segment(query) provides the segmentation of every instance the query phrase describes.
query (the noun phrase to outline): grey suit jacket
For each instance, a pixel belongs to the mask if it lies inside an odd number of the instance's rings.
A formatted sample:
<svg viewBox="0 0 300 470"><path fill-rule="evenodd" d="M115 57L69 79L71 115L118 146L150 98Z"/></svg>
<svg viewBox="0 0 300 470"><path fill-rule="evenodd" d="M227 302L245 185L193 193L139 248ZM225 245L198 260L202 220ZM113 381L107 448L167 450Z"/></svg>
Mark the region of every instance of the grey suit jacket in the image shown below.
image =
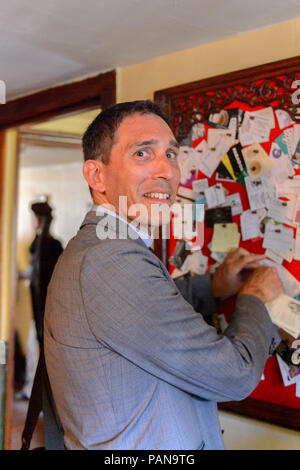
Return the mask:
<svg viewBox="0 0 300 470"><path fill-rule="evenodd" d="M263 303L255 297L246 295L239 297L231 323L224 335L220 336L191 305L200 306L208 313L214 308L209 276L195 276L189 285L183 284L184 297L160 260L149 250L141 239L99 239L96 232L99 218L94 211L89 211L78 234L71 240L58 262L48 290L45 319L45 352L48 372L55 400L65 433L65 444L68 449L220 449L224 448L218 417L217 402L244 399L255 388L261 377L272 339L273 327Z"/></svg>

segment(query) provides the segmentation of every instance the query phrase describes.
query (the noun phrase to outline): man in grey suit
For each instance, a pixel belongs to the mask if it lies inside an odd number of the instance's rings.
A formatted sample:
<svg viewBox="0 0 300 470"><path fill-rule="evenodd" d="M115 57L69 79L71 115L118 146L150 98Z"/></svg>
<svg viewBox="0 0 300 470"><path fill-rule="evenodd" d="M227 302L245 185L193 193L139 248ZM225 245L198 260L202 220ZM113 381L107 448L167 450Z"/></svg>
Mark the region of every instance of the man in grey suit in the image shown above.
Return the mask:
<svg viewBox="0 0 300 470"><path fill-rule="evenodd" d="M153 243L148 231L149 227L162 223L161 217L151 220L152 204L171 205L175 199L179 178L179 170L177 162L178 144L164 116L154 103L147 101L119 104L101 113L88 128L83 139L85 159L83 172L93 195L94 207L87 215L77 235L71 240L58 262L48 290L45 321L45 351L48 372L55 400L65 433L66 449L223 449L224 445L218 419L217 402L244 399L259 383L267 356L273 352L276 332L264 305L284 291L275 269L256 266L261 256L248 254L241 250L234 250L213 275L195 276L176 285L163 264L148 247ZM234 313L229 326L222 336L206 322L200 312L207 314L215 311L215 298L232 295L239 292ZM136 227L130 208L138 203L146 209L140 219L140 227ZM239 274L245 268L255 268L246 282L242 283ZM126 207L120 197L126 196Z"/></svg>

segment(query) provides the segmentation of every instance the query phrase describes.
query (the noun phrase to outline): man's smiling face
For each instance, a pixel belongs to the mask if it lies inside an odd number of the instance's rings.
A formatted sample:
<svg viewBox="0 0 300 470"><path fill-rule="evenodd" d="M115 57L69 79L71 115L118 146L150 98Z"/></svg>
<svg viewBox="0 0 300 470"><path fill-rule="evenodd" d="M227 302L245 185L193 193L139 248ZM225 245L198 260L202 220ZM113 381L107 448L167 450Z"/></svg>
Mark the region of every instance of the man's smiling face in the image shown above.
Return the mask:
<svg viewBox="0 0 300 470"><path fill-rule="evenodd" d="M178 144L171 130L165 121L155 114L141 114L137 113L125 118L121 123L115 135L114 143L111 152L109 164L102 166L103 181L105 189L104 195L107 202L113 205L119 214L119 196L127 196L127 208L134 204L143 204L147 210L149 223L152 204L165 204L170 206L174 203L180 178L180 172L177 162ZM128 216L128 221L132 218Z"/></svg>

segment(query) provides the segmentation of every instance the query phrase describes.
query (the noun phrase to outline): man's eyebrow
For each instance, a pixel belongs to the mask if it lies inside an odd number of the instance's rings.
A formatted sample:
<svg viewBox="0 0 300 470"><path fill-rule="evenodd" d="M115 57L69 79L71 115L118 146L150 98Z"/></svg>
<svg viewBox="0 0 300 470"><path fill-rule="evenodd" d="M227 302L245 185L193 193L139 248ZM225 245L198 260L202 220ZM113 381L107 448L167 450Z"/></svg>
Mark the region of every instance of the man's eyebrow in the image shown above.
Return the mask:
<svg viewBox="0 0 300 470"><path fill-rule="evenodd" d="M136 147L140 147L150 145L156 145L160 142L159 141L155 139L150 139L152 140L146 140L141 142L137 142L135 145ZM179 143L175 140L170 140L169 142L169 146L179 148Z"/></svg>
<svg viewBox="0 0 300 470"><path fill-rule="evenodd" d="M138 147L150 145L154 145L158 144L158 140L154 139L149 139L151 140L147 140L140 142L135 143L135 146Z"/></svg>
<svg viewBox="0 0 300 470"><path fill-rule="evenodd" d="M179 144L176 140L172 140L169 142L170 146L171 146L175 147L179 149L180 145Z"/></svg>

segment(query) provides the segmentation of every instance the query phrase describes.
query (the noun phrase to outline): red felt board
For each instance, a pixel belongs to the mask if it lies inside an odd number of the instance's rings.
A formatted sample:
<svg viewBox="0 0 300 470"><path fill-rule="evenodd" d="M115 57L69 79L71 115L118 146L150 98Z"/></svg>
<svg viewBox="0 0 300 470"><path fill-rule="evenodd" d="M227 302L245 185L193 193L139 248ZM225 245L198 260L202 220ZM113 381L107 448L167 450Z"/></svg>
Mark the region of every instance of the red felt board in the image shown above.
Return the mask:
<svg viewBox="0 0 300 470"><path fill-rule="evenodd" d="M295 397L295 385L284 386L277 360L275 356L271 356L267 361L264 373L265 379L260 381L259 385L250 396L250 398L298 410L300 410L300 398ZM216 171L211 178L208 178L209 186L213 186L216 182L220 183L228 190L228 194L239 193L244 211L250 209L246 188L240 182L220 181L216 181ZM240 241L240 246L245 248L252 253L265 253L265 249L262 246L263 238L252 240ZM210 257L210 252L206 245L212 240L213 228L208 228L205 224L204 235L204 245L202 249L203 254L208 257L208 263L209 267L215 264L215 260ZM235 301L235 297L218 303L218 312L224 314L228 322L234 309ZM269 155L272 143L283 131L288 128L280 129L274 112L275 122L275 128L272 129L269 142L263 143L259 143ZM284 260L282 266L286 269L300 282L300 261L293 260L290 264ZM245 103L238 101L234 101L229 105L222 109L239 108L245 111L255 111L263 108L265 106L260 106L252 107ZM177 241L171 236L168 246L168 257L171 255L175 248ZM207 130L209 127L204 120L206 131L205 136L193 142L193 147L196 147L202 140L207 138ZM235 215L232 220L238 225L240 232L240 215ZM199 171L194 179L199 179L208 177ZM172 273L173 267L169 263L169 269ZM192 189L192 185L184 186ZM300 174L300 169L295 172Z"/></svg>

